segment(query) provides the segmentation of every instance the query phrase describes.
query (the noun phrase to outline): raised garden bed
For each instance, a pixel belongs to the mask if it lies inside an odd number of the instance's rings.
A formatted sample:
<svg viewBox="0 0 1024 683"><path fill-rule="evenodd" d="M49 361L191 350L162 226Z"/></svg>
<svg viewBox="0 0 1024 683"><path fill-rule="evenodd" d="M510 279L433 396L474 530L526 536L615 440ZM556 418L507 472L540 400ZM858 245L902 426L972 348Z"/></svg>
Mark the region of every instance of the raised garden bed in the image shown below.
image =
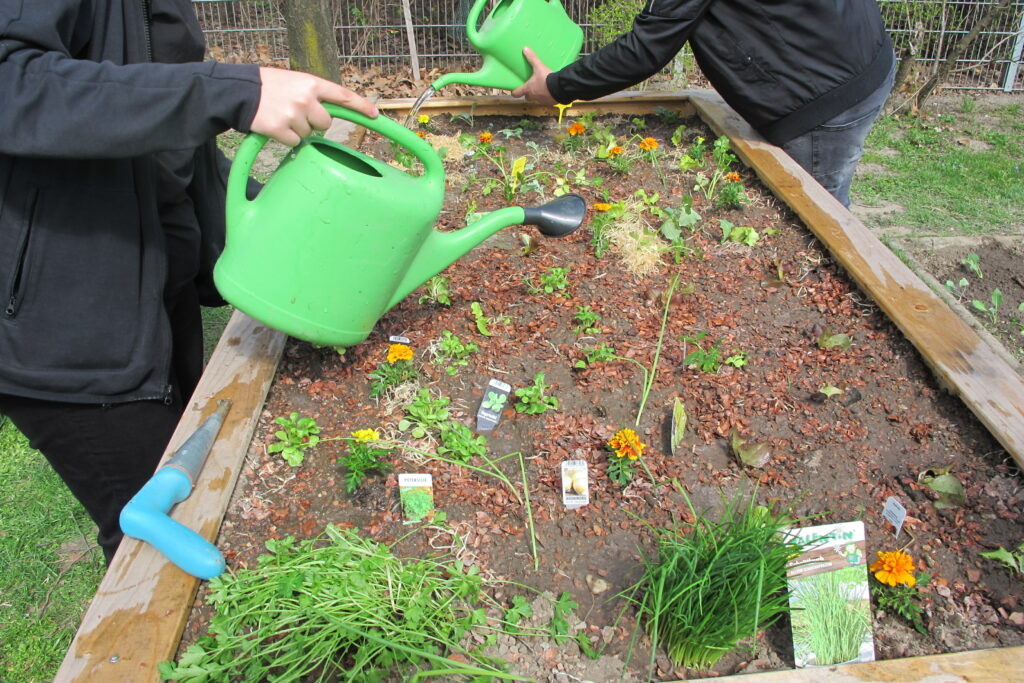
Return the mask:
<svg viewBox="0 0 1024 683"><path fill-rule="evenodd" d="M1020 460L1021 383L995 353L963 345L968 333L946 322L947 309L849 215L788 161L757 141L714 99L622 97L587 108L596 115L574 136L550 117L522 120L508 102L434 103L424 135L449 148L449 189L439 227L460 228L467 214L517 203L531 204L565 186L586 196L592 209L585 228L560 241L538 238L532 229L509 228L447 269L451 307L428 300L421 289L383 317L370 339L343 354L289 339L266 401L251 399L247 425L224 436L249 457L206 467L221 510L188 509L200 490L174 512L210 538L216 537L232 568L253 567L268 537L315 537L329 523L359 528L363 535L393 545L398 556L425 557L443 548L490 578L513 581L577 603L566 625L603 655L595 661L582 656L578 642L546 637L498 639L492 653L511 661L511 671L541 680L610 679L620 674L635 624L635 612L614 596L641 577L640 557L656 548L652 530L693 518L678 485L701 511L755 480L760 502L787 505L819 522L865 520L869 554L904 546L934 578L924 597L929 633L923 636L893 615L874 615L875 646L880 659L1021 645L1022 586L1000 566L977 553L1021 540L1019 478L1006 452ZM64 664L69 677L128 668L152 675L153 665L188 644L204 632L210 611L198 603L187 620L185 599L196 586L147 547L132 543L120 553ZM449 418L470 427L489 379L526 389L542 372L559 409L531 415L507 408L487 444L490 458L521 452L496 464L495 477L431 458L439 439L412 441L398 426L412 400L374 401L368 375L386 360L391 334L409 338L422 385L451 400ZM345 493L342 438L370 428L407 447L388 456L392 473L368 478L352 496ZM785 668L793 664L784 621L714 665L715 675ZM265 449L276 443L274 418L294 413L315 419L323 440L296 469ZM403 524L396 473L432 473L435 505L447 519L418 527ZM607 442L622 427L634 428L647 449L629 484L610 481ZM597 160L588 136L606 126L628 150L648 136L657 141L622 173ZM590 469L590 504L572 511L563 504L559 468L565 460L584 460ZM630 676L639 681L652 661L655 680L673 680L701 673L677 669L642 637L635 642ZM964 505L942 511L918 476L947 466L967 492ZM712 179L716 170L736 172L748 202L724 207L699 185L698 172ZM507 608L517 596L529 596L538 628L550 618L532 592L502 584L491 596ZM880 514L889 496L900 498L910 514L898 540ZM446 331L479 348L462 366L440 353ZM512 193L493 159L503 145L506 165L527 156L522 180ZM155 577L129 605L110 605L146 565ZM671 408L676 398L686 407L690 421L675 449L670 442ZM728 169L710 153L716 137L727 134L741 160ZM755 467L738 461L732 439L765 446ZM649 234L608 229L594 247L594 222L647 224ZM129 653L144 638L131 604L162 634L158 642ZM220 352L238 357L238 343L261 328L228 330ZM205 377L191 422L222 390ZM707 144L702 166L680 172L682 153L699 158L698 136ZM389 146L370 135L360 148L388 158ZM681 230L674 248L659 232L670 217ZM232 381L235 388L268 382L252 376ZM678 208L688 195L701 220ZM581 325L581 306L601 318ZM961 397L943 392L929 367ZM274 341L267 340L260 357L274 359ZM177 606L154 612L170 592ZM657 108L667 105L685 118L679 122ZM520 233L537 238L527 256ZM598 361L601 344L617 357ZM449 119L442 107L472 115Z"/></svg>

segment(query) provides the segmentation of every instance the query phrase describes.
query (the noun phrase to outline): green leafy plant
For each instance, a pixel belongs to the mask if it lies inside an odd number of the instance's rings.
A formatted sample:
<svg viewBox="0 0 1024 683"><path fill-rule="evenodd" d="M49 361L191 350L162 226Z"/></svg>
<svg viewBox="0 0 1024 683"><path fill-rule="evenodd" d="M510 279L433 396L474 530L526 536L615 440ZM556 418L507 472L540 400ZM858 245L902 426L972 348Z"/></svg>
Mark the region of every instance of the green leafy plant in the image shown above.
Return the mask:
<svg viewBox="0 0 1024 683"><path fill-rule="evenodd" d="M634 430L628 428L624 428L617 431L606 444L606 449L609 453L606 474L612 482L623 486L629 483L634 478L634 463L641 460L645 447Z"/></svg>
<svg viewBox="0 0 1024 683"><path fill-rule="evenodd" d="M276 442L271 444L267 448L267 453L280 453L289 465L294 467L302 465L305 451L316 446L320 440L320 428L312 417L300 417L298 413L294 412L287 416L279 416L273 421L283 428L275 432Z"/></svg>
<svg viewBox="0 0 1024 683"><path fill-rule="evenodd" d="M210 633L188 648L177 662L159 663L160 678L187 683L211 681L309 680L376 681L387 672L402 672L401 679L416 682L428 676L482 677L487 680L522 680L495 667L488 659L459 645L467 635L486 623L486 608L491 604L483 589L485 583L477 568L459 563L446 564L433 559L399 560L388 546L360 537L357 530L328 525L321 537L298 542L294 537L266 541L268 553L259 558L255 567L227 572L210 581L207 601L216 611L210 623Z"/></svg>
<svg viewBox="0 0 1024 683"><path fill-rule="evenodd" d="M603 343L598 346L593 348L584 349L584 354L585 358L575 362L574 367L580 369L584 369L596 363L603 362L609 362L618 358L614 348Z"/></svg>
<svg viewBox="0 0 1024 683"><path fill-rule="evenodd" d="M584 306L577 306L575 314L573 319L576 324L574 330L576 334L596 334L601 331L598 325L601 319L600 315L590 309L590 305Z"/></svg>
<svg viewBox="0 0 1024 683"><path fill-rule="evenodd" d="M483 310L481 304L475 301L470 304L470 308L478 331L482 336L492 336L493 334L489 329L490 320L483 314Z"/></svg>
<svg viewBox="0 0 1024 683"><path fill-rule="evenodd" d="M760 241L760 235L756 229L750 226L736 226L729 221L724 219L719 219L719 224L722 231L721 243L730 242L742 243L750 247L754 246Z"/></svg>
<svg viewBox="0 0 1024 683"><path fill-rule="evenodd" d="M429 388L421 388L413 402L405 407L406 417L400 420L398 427L400 431L410 430L413 438L422 438L431 433L436 433L449 418L449 411L447 407L451 401L448 397L442 396L432 400Z"/></svg>
<svg viewBox="0 0 1024 683"><path fill-rule="evenodd" d="M568 276L569 268L557 267L550 267L547 271L539 276L539 285L534 285L531 278L527 278L525 281L528 293L535 295L544 294L561 293L566 296L565 291L568 287Z"/></svg>
<svg viewBox="0 0 1024 683"><path fill-rule="evenodd" d="M823 349L828 349L837 348L844 351L850 349L852 345L852 341L848 335L843 333L834 333L826 327L819 336L816 341L818 348Z"/></svg>
<svg viewBox="0 0 1024 683"><path fill-rule="evenodd" d="M1024 579L1024 540L1018 546L1016 550L1007 550L1000 546L996 551L984 552L979 553L981 557L997 561L1014 574L1020 578Z"/></svg>
<svg viewBox="0 0 1024 683"><path fill-rule="evenodd" d="M975 309L984 313L988 316L989 322L993 325L998 324L999 309L1003 301L1003 294L998 288L993 290L990 296L990 303L988 304L978 300L972 300L972 305Z"/></svg>
<svg viewBox="0 0 1024 683"><path fill-rule="evenodd" d="M961 265L965 266L968 270L970 272L980 279L983 279L983 273L980 267L980 258L978 254L970 251L965 258L960 261Z"/></svg>
<svg viewBox="0 0 1024 683"><path fill-rule="evenodd" d="M482 404L484 408L497 412L501 412L504 408L507 402L507 394L488 391L485 397Z"/></svg>
<svg viewBox="0 0 1024 683"><path fill-rule="evenodd" d="M370 429L354 431L349 439L346 452L339 457L338 462L346 468L345 478L346 484L346 491L350 494L356 491L370 473L382 473L392 470L391 465L384 460L393 453L393 449L383 446L377 431Z"/></svg>
<svg viewBox="0 0 1024 683"><path fill-rule="evenodd" d="M657 650L662 647L675 667L709 669L724 655L774 622L788 610L786 587L786 564L808 546L786 531L793 523L788 510L774 511L755 504L756 489L749 494L741 491L730 501L722 494L722 510L713 518L697 512L682 489L694 519L692 523L654 531L658 538L658 557L644 559L644 575L629 593L638 608L640 621L652 640L650 667L652 671Z"/></svg>
<svg viewBox="0 0 1024 683"><path fill-rule="evenodd" d="M384 393L388 388L400 385L418 378L418 371L412 359L412 351L409 347L399 344L393 344L389 349L388 357L385 362L380 363L368 376L371 381L370 397L376 397Z"/></svg>
<svg viewBox="0 0 1024 683"><path fill-rule="evenodd" d="M426 303L448 306L451 306L450 278L446 276L435 275L429 279L425 285L426 289L426 293L418 298L418 303L422 305Z"/></svg>
<svg viewBox="0 0 1024 683"><path fill-rule="evenodd" d="M550 623L550 631L552 639L557 643L561 644L568 641L569 624L567 618L579 606L571 594L567 592L563 592L556 601L552 603L552 617Z"/></svg>
<svg viewBox="0 0 1024 683"><path fill-rule="evenodd" d="M920 604L922 596L920 589L928 585L931 577L929 573L921 572L916 575L916 585L899 584L894 586L883 583L872 577L872 594L878 608L886 612L893 613L908 621L920 633L927 634L928 630L924 622L923 616L924 612Z"/></svg>
<svg viewBox="0 0 1024 683"><path fill-rule="evenodd" d="M749 201L741 178L738 173L732 172L725 174L724 181L719 187L716 200L716 204L724 208L738 208L743 204Z"/></svg>
<svg viewBox="0 0 1024 683"><path fill-rule="evenodd" d="M720 368L720 347L722 340L718 341L706 348L702 347L701 342L708 336L708 331L704 330L693 336L683 336L685 354L686 344L694 344L697 348L684 356L684 365L697 367L704 372L717 373Z"/></svg>
<svg viewBox="0 0 1024 683"><path fill-rule="evenodd" d="M436 347L434 355L434 363L446 366L446 373L452 376L456 375L460 367L468 366L468 359L475 353L479 352L479 346L474 342L463 343L458 337L449 330L442 331L442 337Z"/></svg>
<svg viewBox="0 0 1024 683"><path fill-rule="evenodd" d="M460 463L466 463L474 456L482 455L487 452L488 440L484 435L475 435L471 429L461 423L452 421L443 426L440 434L441 444L438 448L438 453Z"/></svg>
<svg viewBox="0 0 1024 683"><path fill-rule="evenodd" d="M739 368L746 366L749 362L746 352L739 350L734 350L733 353L722 361L724 364Z"/></svg>
<svg viewBox="0 0 1024 683"><path fill-rule="evenodd" d="M529 415L540 414L548 410L557 410L559 403L557 397L545 395L545 391L551 387L544 382L545 372L537 372L531 385L515 390L516 401L515 408L518 413L525 413Z"/></svg>
<svg viewBox="0 0 1024 683"><path fill-rule="evenodd" d="M627 213L625 202L613 203L602 202L594 204L597 211L590 222L591 242L594 249L594 257L600 259L606 253L610 245L609 241L606 235L606 229L612 225Z"/></svg>
<svg viewBox="0 0 1024 683"><path fill-rule="evenodd" d="M967 290L969 283L966 278L961 277L956 284L951 280L946 280L944 284L947 291L951 294L959 301L963 301L966 296Z"/></svg>

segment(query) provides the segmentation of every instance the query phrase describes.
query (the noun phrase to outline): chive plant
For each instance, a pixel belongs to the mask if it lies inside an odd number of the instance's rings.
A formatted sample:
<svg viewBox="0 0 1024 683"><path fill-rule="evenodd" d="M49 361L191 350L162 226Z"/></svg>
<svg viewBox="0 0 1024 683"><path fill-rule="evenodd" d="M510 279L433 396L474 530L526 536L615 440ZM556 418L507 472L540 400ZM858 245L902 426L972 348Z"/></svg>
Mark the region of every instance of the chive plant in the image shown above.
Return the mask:
<svg viewBox="0 0 1024 683"><path fill-rule="evenodd" d="M804 549L805 544L783 530L794 522L785 512L777 513L756 505L753 491L748 497L741 491L732 501L722 497L724 508L718 520L714 521L690 508L695 520L692 524L657 530L659 546L656 559L645 558L644 575L634 587L633 600L638 606L640 619L652 640L651 667L658 647L662 646L675 666L702 669L711 668L721 657L777 620L789 608L786 590L786 564Z"/></svg>
<svg viewBox="0 0 1024 683"><path fill-rule="evenodd" d="M866 607L859 609L855 598L852 594L859 584L856 579L852 581L845 580L840 570L807 577L801 581L795 596L800 609L793 612L794 641L805 642L814 654L816 665L827 666L858 658L861 643L870 628L870 617ZM856 568L863 580L863 566Z"/></svg>

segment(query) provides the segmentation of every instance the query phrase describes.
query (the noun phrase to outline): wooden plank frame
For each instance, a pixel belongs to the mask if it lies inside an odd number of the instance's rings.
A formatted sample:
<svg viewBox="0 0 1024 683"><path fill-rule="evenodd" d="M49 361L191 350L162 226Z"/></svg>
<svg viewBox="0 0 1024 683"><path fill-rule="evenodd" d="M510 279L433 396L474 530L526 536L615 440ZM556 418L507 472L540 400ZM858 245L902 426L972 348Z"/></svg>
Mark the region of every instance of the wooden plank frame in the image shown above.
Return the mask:
<svg viewBox="0 0 1024 683"><path fill-rule="evenodd" d="M957 315L855 217L778 148L766 142L713 91L691 90L668 93L625 92L592 102L577 102L568 113L648 114L663 106L687 116L697 115L719 135L729 136L733 150L781 201L787 203L864 292L871 297L915 347L946 389L957 394L1024 470L1024 380ZM199 584L146 544L127 539L104 578L57 675L55 681L158 681L157 664L174 656ZM219 398L232 398L234 403L193 494L172 510L173 518L215 541L284 346L285 337L236 311L168 448L168 455L201 424ZM776 671L743 675L743 680L811 682L886 681L1009 681L1019 674L1024 645L805 670ZM483 115L553 115L553 109L505 96L428 100L421 111ZM377 107L399 118L411 110L413 99L380 100Z"/></svg>

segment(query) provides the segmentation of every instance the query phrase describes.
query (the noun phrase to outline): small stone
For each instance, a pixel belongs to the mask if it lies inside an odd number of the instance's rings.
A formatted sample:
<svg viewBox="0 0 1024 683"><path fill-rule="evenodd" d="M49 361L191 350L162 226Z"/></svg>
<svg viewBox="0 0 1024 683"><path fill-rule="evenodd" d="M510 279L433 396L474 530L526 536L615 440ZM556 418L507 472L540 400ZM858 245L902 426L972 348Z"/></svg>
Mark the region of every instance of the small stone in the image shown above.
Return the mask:
<svg viewBox="0 0 1024 683"><path fill-rule="evenodd" d="M594 595L599 595L609 590L610 584L602 578L596 577L590 574L586 574L586 582L589 588Z"/></svg>

